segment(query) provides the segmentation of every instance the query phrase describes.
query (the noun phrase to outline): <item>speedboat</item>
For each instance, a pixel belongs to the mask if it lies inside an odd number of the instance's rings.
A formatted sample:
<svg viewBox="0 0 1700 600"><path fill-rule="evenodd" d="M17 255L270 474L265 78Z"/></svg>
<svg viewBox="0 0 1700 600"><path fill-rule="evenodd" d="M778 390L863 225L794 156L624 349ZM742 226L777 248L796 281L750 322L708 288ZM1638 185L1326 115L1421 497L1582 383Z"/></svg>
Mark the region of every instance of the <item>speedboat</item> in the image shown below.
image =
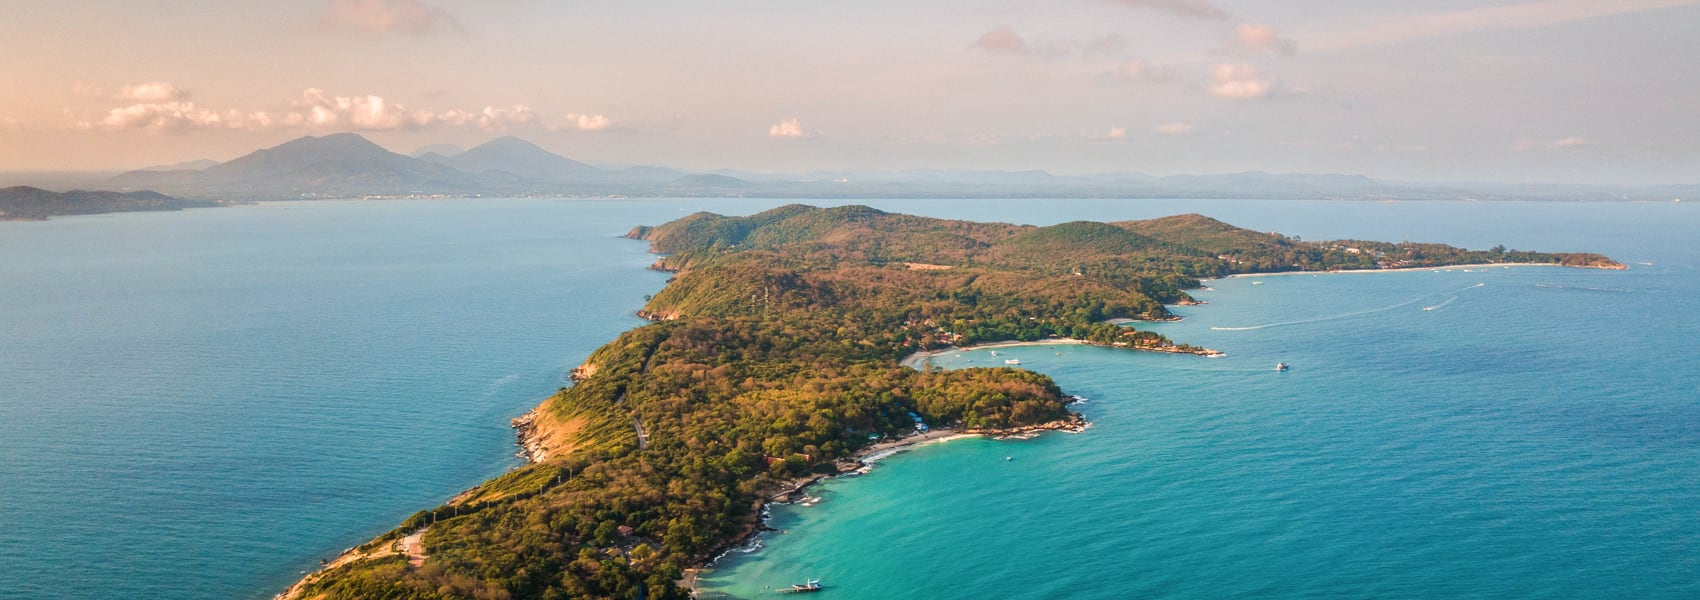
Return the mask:
<svg viewBox="0 0 1700 600"><path fill-rule="evenodd" d="M1287 363L1279 362L1274 369L1276 371L1288 371L1290 367Z"/></svg>

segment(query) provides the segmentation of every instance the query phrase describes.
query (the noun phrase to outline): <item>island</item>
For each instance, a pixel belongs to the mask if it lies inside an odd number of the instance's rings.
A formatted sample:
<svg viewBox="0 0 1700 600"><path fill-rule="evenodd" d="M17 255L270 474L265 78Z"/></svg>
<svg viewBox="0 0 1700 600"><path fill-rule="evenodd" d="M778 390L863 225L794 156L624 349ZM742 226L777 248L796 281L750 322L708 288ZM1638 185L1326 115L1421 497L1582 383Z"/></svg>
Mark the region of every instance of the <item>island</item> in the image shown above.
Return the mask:
<svg viewBox="0 0 1700 600"><path fill-rule="evenodd" d="M942 348L1009 342L1077 342L1141 351L1213 354L1137 327L1141 322L1173 319L1168 305L1187 303L1202 279L1249 273L1408 268L1510 263L1622 268L1605 256L1353 241L1314 242L1242 229L1197 214L1115 223L1073 222L1041 227L908 216L857 206L826 208L790 205L741 218L702 213L629 233L661 256L653 267L675 275L640 313L650 321L598 349L572 373L573 383L515 422L528 463L416 515L389 532L350 551L280 595L286 598L688 598L689 572L762 529L763 503L786 498L817 479L857 468L861 453L961 433L1006 434L1081 427L1067 396L1048 376L1016 368L916 369L899 363L908 355Z"/></svg>

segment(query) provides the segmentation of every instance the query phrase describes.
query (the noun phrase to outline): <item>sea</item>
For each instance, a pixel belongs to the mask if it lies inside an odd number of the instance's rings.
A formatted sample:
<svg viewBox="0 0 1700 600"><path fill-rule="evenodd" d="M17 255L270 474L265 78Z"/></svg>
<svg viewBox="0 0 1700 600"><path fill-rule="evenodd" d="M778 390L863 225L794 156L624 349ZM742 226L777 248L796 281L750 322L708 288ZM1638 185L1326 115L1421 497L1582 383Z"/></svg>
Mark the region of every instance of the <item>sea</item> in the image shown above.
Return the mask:
<svg viewBox="0 0 1700 600"><path fill-rule="evenodd" d="M1630 266L1627 272L1530 266L1244 277L1207 281L1181 322L1136 325L1227 353L1219 359L1069 345L952 352L933 360L946 369L990 365L1010 358L1056 379L1092 427L1025 440L958 439L883 458L867 475L840 477L810 489L816 501L773 508L769 533L720 559L702 579L705 594L754 600L808 579L821 579L825 598L1700 598L1700 248L1700 210L1682 204L1212 200L836 200L925 215L1038 224L1202 213L1243 227L1310 239L1369 239L1604 253ZM742 215L785 203L766 199L474 199L462 200L284 202L227 208L55 218L47 222L0 223L0 599L268 598L329 557L518 464L509 422L567 382L566 372L619 332L642 324L632 314L665 282L642 243L618 237L635 224L658 224L700 210Z"/></svg>

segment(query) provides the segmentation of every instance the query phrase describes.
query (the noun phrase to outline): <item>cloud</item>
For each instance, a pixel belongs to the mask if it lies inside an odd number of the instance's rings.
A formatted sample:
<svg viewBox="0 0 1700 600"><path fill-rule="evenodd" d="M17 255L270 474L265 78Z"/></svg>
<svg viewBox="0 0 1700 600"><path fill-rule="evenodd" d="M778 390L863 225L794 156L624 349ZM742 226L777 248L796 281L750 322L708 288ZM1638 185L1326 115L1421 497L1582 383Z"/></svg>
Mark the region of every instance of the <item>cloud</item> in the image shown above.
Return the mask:
<svg viewBox="0 0 1700 600"><path fill-rule="evenodd" d="M1156 83L1167 82L1173 79L1172 74L1168 68L1153 63L1143 58L1131 58L1117 64L1111 74L1117 79L1128 82L1152 82Z"/></svg>
<svg viewBox="0 0 1700 600"><path fill-rule="evenodd" d="M1544 149L1571 149L1588 147L1594 144L1580 136L1572 135L1561 138L1544 142L1528 139L1521 139L1512 144L1513 149L1522 152Z"/></svg>
<svg viewBox="0 0 1700 600"><path fill-rule="evenodd" d="M614 123L609 117L599 114L568 113L560 124L556 125L552 129L561 130L594 131L604 131L613 127Z"/></svg>
<svg viewBox="0 0 1700 600"><path fill-rule="evenodd" d="M790 118L771 126L768 134L770 138L781 139L798 139L814 137L818 134L805 130L798 118Z"/></svg>
<svg viewBox="0 0 1700 600"><path fill-rule="evenodd" d="M1000 138L997 134L989 133L959 134L953 133L923 133L919 134L893 134L881 136L881 141L900 144L939 144L956 143L985 146L999 144Z"/></svg>
<svg viewBox="0 0 1700 600"><path fill-rule="evenodd" d="M374 33L428 33L444 29L463 30L458 21L441 8L418 0L329 0L321 17L322 22L335 28Z"/></svg>
<svg viewBox="0 0 1700 600"><path fill-rule="evenodd" d="M1272 26L1264 24L1245 23L1236 26L1229 47L1234 50L1250 54L1270 53L1290 57L1296 53L1297 45L1293 40L1281 37Z"/></svg>
<svg viewBox="0 0 1700 600"><path fill-rule="evenodd" d="M990 53L1028 54L1028 47L1024 39L1009 25L1000 25L981 36L969 46Z"/></svg>
<svg viewBox="0 0 1700 600"><path fill-rule="evenodd" d="M73 127L88 130L164 132L177 133L201 130L233 130L266 131L295 129L353 131L418 130L452 128L475 129L491 132L539 124L539 118L531 108L521 105L506 107L487 106L481 109L454 109L438 111L412 108L376 95L337 96L317 88L308 88L280 108L257 110L217 109L202 106L188 99L188 92L165 81L125 86L119 95L132 102L107 110L97 118L73 118ZM614 122L606 116L572 113L564 121L573 129L595 131L610 128Z"/></svg>
<svg viewBox="0 0 1700 600"><path fill-rule="evenodd" d="M1229 20L1234 19L1232 15L1207 0L1108 0L1116 4L1133 8L1153 10L1187 17L1211 20Z"/></svg>
<svg viewBox="0 0 1700 600"><path fill-rule="evenodd" d="M1088 140L1097 141L1126 141L1130 138L1125 127L1116 127L1112 126L1107 131L1098 133L1089 134L1085 136Z"/></svg>
<svg viewBox="0 0 1700 600"><path fill-rule="evenodd" d="M157 103L184 100L188 97L187 93L168 82L157 81L124 86L117 95L117 99L141 103Z"/></svg>
<svg viewBox="0 0 1700 600"><path fill-rule="evenodd" d="M459 128L475 128L488 131L499 131L514 126L537 124L537 117L529 107L518 105L506 108L488 107L474 111L461 110L435 111L411 108L376 95L354 96L333 96L318 88L309 88L291 103L297 114L303 115L308 126L320 128L337 128L362 131L412 130L442 127Z"/></svg>
<svg viewBox="0 0 1700 600"><path fill-rule="evenodd" d="M1615 0L1608 2L1596 0L1544 0L1497 6L1403 15L1357 28L1325 33L1304 39L1307 52L1339 50L1368 46L1384 45L1482 32L1543 27L1606 16L1650 11L1668 8L1700 5L1700 0Z"/></svg>
<svg viewBox="0 0 1700 600"><path fill-rule="evenodd" d="M1153 132L1160 135L1176 136L1189 134L1195 130L1195 126L1191 124L1182 122L1172 122L1159 125L1153 128Z"/></svg>
<svg viewBox="0 0 1700 600"><path fill-rule="evenodd" d="M1080 44L1054 41L1037 44L1031 44L1009 25L1000 25L982 35L969 45L970 48L993 54L1005 54L1036 57L1051 60L1068 58ZM1115 44L1113 39L1120 36L1110 36L1096 40L1093 44Z"/></svg>
<svg viewBox="0 0 1700 600"><path fill-rule="evenodd" d="M1219 98L1242 100L1259 100L1269 98L1273 91L1273 82L1248 65L1223 63L1214 65L1211 70L1212 82L1208 89L1210 94Z"/></svg>

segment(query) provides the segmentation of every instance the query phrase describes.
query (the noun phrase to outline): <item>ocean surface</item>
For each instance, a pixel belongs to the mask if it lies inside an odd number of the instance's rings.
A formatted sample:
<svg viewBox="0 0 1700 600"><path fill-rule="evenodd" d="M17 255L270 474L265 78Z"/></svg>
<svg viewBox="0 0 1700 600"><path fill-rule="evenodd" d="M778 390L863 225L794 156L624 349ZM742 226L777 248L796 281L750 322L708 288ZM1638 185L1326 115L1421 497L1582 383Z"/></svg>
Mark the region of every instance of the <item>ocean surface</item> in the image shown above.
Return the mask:
<svg viewBox="0 0 1700 600"><path fill-rule="evenodd" d="M818 504L777 508L759 550L729 554L706 579L712 590L751 599L809 577L824 579L827 598L1429 597L1690 598L1700 596L1700 252L1700 210L1673 204L1373 203L1282 201L895 200L864 203L918 214L1042 224L1202 213L1242 226L1304 237L1434 241L1477 247L1603 252L1632 266L1628 272L1535 267L1239 278L1211 281L1182 321L1151 326L1175 339L1228 352L1219 360L1072 346L1000 349L1082 397L1090 430L1023 441L957 440L886 458L869 474L814 487ZM664 282L641 243L616 238L634 224L658 224L700 208L737 215L775 206L778 200L692 200L296 202L221 209L61 218L43 223L0 223L0 585L0 598L266 598L335 553L516 464L508 422L565 383L565 372L620 331L642 323L630 315ZM984 350L937 359L951 368L994 362Z"/></svg>

